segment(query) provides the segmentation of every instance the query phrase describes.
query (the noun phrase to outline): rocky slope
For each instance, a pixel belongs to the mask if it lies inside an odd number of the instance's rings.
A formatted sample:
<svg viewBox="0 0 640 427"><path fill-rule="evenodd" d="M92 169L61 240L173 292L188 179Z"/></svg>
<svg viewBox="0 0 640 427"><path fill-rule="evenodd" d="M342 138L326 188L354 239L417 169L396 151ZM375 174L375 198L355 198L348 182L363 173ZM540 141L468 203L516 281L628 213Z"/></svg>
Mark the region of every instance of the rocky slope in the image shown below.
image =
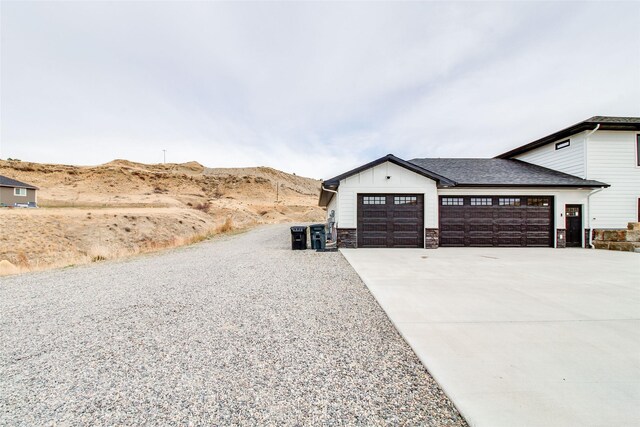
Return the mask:
<svg viewBox="0 0 640 427"><path fill-rule="evenodd" d="M196 162L177 164L141 164L119 159L99 166L76 166L0 160L0 174L39 187L38 198L39 209L0 209L0 261L5 260L24 269L43 268L105 259L188 243L216 233L268 223L323 221L325 211L317 205L320 182L264 167L229 169L207 168Z"/></svg>

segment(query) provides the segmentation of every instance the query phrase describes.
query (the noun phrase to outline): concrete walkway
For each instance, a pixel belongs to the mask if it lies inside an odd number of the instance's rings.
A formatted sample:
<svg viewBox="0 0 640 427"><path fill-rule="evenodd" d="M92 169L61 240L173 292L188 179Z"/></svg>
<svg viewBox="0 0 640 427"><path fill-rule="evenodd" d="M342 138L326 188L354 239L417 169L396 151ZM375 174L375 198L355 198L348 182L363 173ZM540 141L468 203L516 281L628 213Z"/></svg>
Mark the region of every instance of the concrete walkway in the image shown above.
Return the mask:
<svg viewBox="0 0 640 427"><path fill-rule="evenodd" d="M437 250L369 249L342 250L405 339L472 426L508 427L523 426L640 426L640 258L639 254L577 249L489 248L441 248Z"/></svg>

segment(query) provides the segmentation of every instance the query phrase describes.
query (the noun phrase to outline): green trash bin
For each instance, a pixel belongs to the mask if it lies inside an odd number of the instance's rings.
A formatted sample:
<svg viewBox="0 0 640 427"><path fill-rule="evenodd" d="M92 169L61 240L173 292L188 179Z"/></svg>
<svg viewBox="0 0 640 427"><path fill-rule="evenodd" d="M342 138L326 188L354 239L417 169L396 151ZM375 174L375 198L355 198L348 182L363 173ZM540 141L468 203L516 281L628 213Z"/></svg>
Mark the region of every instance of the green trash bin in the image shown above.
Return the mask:
<svg viewBox="0 0 640 427"><path fill-rule="evenodd" d="M310 233L311 249L320 250L324 250L326 246L326 233L325 224L314 224L309 226Z"/></svg>

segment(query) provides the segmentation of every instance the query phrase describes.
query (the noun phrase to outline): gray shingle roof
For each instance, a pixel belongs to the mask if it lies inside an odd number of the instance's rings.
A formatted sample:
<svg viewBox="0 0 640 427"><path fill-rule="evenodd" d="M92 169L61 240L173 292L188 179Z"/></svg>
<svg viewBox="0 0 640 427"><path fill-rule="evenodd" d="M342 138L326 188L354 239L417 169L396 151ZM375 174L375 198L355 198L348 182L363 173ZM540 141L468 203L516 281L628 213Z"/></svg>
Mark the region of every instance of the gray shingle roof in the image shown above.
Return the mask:
<svg viewBox="0 0 640 427"><path fill-rule="evenodd" d="M640 117L621 117L599 116L595 116L585 120L585 122L594 123L612 123L633 124L640 124Z"/></svg>
<svg viewBox="0 0 640 427"><path fill-rule="evenodd" d="M38 189L35 186L28 184L0 175L0 187L17 187L31 189Z"/></svg>
<svg viewBox="0 0 640 427"><path fill-rule="evenodd" d="M547 186L558 187L600 187L608 185L599 181L588 180L539 166L516 160L506 159L435 158L411 159L410 162L436 174L441 175L455 182L457 186L523 186L542 187Z"/></svg>

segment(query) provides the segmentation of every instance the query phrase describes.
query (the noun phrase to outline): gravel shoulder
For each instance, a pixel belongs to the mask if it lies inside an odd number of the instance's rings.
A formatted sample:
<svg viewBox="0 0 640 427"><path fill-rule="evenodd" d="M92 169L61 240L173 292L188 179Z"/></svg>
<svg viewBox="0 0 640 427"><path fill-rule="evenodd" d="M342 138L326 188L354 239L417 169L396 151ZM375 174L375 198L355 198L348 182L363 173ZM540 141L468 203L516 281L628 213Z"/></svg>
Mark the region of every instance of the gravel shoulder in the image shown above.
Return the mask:
<svg viewBox="0 0 640 427"><path fill-rule="evenodd" d="M340 253L317 253L313 251L290 251L288 226L265 226L240 235L223 237L186 248L120 261L11 277L0 278L0 425L406 425L461 426L467 425L401 337L357 275Z"/></svg>

